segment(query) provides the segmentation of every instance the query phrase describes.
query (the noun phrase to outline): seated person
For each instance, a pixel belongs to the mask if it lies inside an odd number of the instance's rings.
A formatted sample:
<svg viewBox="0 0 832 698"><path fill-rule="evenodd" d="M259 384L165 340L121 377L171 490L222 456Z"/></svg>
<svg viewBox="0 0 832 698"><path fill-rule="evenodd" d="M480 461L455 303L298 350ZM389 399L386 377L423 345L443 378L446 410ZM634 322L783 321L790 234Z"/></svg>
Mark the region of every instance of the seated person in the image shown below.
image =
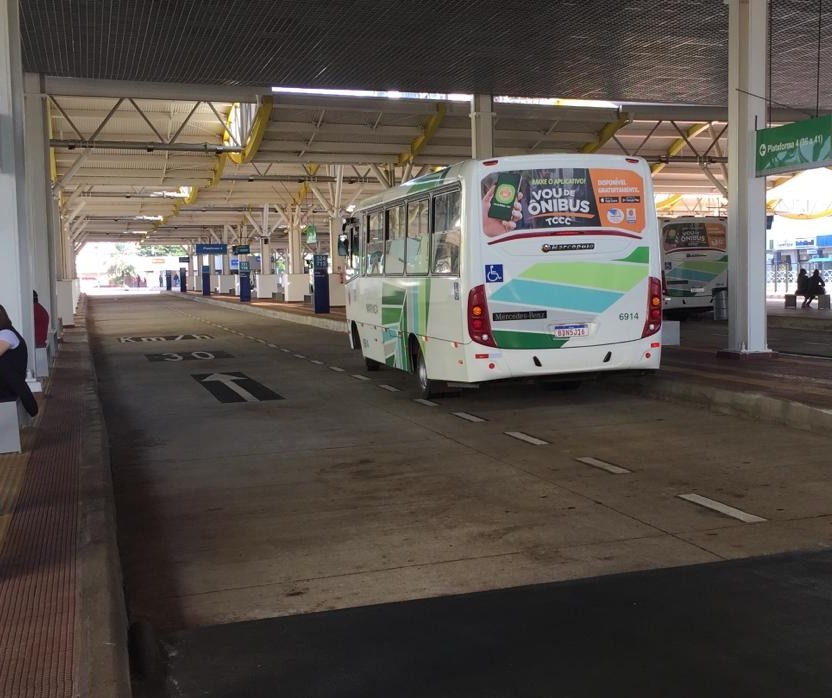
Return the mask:
<svg viewBox="0 0 832 698"><path fill-rule="evenodd" d="M49 326L49 316L48 312L39 302L37 291L33 291L33 304L35 339L35 345L39 348L46 347L47 343Z"/></svg>
<svg viewBox="0 0 832 698"><path fill-rule="evenodd" d="M26 382L26 374L28 355L27 347L24 339L13 327L7 313L2 305L0 305L0 401L11 401L20 399L23 406L32 417L38 414L38 405Z"/></svg>

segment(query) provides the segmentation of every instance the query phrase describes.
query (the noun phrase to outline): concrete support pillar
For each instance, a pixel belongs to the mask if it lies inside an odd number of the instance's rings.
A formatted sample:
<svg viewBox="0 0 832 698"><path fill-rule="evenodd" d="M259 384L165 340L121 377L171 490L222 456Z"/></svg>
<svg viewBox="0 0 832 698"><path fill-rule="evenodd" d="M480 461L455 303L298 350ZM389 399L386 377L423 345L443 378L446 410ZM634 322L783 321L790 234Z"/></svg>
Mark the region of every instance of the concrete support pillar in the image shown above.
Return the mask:
<svg viewBox="0 0 832 698"><path fill-rule="evenodd" d="M729 319L728 352L744 354L768 352L767 341L765 279L765 179L755 177L755 130L765 127L765 104L767 64L767 0L729 0L728 163L729 176L728 217L729 296L728 303Z"/></svg>
<svg viewBox="0 0 832 698"><path fill-rule="evenodd" d="M18 0L0 0L0 213L0 259L3 263L0 278L0 302L5 308L12 322L27 342L29 350L29 368L34 367L34 339L30 245L24 150L24 97Z"/></svg>
<svg viewBox="0 0 832 698"><path fill-rule="evenodd" d="M345 299L345 275L346 259L338 255L338 238L340 231L341 222L340 218L330 218L329 223L329 247L330 251L329 258L330 263L329 286L330 306L344 306L346 302Z"/></svg>
<svg viewBox="0 0 832 698"><path fill-rule="evenodd" d="M474 95L470 116L472 123L472 159L479 159L490 158L494 156L493 134L494 122L493 99L491 95Z"/></svg>
<svg viewBox="0 0 832 698"><path fill-rule="evenodd" d="M26 169L26 186L32 257L32 285L38 294L40 303L49 312L50 320L49 344L53 344L55 324L54 280L57 275L50 232L52 199L51 191L47 115L40 75L28 74L24 78L25 100L24 106L25 112L24 116ZM48 375L41 371L42 376Z"/></svg>
<svg viewBox="0 0 832 698"><path fill-rule="evenodd" d="M257 285L256 290L258 298L267 298L271 299L273 295L278 293L278 278L274 271L271 260L271 248L267 237L260 237L260 246L261 270L257 278ZM267 209L264 209L264 236L268 229Z"/></svg>
<svg viewBox="0 0 832 698"><path fill-rule="evenodd" d="M197 290L197 274L195 274L194 265L194 247L190 245L185 247L188 257L188 267L187 271L188 279L188 290ZM201 283L200 285L198 290L201 290Z"/></svg>

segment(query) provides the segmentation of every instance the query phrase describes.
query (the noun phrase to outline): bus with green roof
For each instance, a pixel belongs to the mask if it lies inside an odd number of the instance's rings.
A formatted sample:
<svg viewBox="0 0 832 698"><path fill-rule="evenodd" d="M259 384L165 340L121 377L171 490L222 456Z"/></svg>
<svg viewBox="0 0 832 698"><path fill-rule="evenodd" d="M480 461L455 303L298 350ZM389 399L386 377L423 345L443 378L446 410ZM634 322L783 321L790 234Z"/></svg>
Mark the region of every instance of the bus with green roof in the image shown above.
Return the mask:
<svg viewBox="0 0 832 698"><path fill-rule="evenodd" d="M363 202L345 226L353 274L346 286L347 329L353 349L360 350L370 371L386 366L415 374L422 397L428 398L449 386L459 388L502 379L530 379L576 385L589 374L624 371L653 372L660 366L662 305L661 252L649 167L641 158L593 154L535 154L466 161L401 184Z"/></svg>

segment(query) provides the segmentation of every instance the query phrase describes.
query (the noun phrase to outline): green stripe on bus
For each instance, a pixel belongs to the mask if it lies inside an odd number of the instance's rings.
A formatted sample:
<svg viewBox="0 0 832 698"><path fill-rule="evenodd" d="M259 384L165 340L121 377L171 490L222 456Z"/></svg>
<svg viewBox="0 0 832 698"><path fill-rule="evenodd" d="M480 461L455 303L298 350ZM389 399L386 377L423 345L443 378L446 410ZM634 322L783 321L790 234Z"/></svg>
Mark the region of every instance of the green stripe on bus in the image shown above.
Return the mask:
<svg viewBox="0 0 832 698"><path fill-rule="evenodd" d="M638 247L627 257L617 261L637 263L642 263L646 264L649 263L649 247Z"/></svg>
<svg viewBox="0 0 832 698"><path fill-rule="evenodd" d="M382 325L389 325L393 324L398 325L402 316L402 306L397 306L389 307L383 306L382 309L382 320L381 318Z"/></svg>
<svg viewBox="0 0 832 698"><path fill-rule="evenodd" d="M715 275L724 272L727 268L726 262L718 261L704 261L688 260L677 266L677 268L689 269L702 272L711 273Z"/></svg>
<svg viewBox="0 0 832 698"><path fill-rule="evenodd" d="M629 291L639 283L647 276L648 270L647 266L612 262L572 262L560 263L554 262L535 264L520 275L520 278L538 281L554 282L563 284L623 292Z"/></svg>
<svg viewBox="0 0 832 698"><path fill-rule="evenodd" d="M556 339L551 334L498 330L493 332L494 338L498 347L504 349L542 349L561 348L569 339Z"/></svg>

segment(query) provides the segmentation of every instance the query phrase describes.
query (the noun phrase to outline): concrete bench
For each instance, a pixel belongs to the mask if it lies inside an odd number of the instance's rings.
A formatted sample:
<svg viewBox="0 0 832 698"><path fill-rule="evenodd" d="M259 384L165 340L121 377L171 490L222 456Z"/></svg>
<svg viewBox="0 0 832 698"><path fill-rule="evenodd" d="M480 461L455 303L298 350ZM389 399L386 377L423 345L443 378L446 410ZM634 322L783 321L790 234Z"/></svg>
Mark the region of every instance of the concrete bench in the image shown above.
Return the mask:
<svg viewBox="0 0 832 698"><path fill-rule="evenodd" d="M784 309L796 309L797 305L796 306L797 298L796 294L785 294Z"/></svg>
<svg viewBox="0 0 832 698"><path fill-rule="evenodd" d="M21 445L20 432L21 428L29 425L31 419L22 406L19 400L13 401L4 401L0 402L0 453L20 453L22 449Z"/></svg>
<svg viewBox="0 0 832 698"><path fill-rule="evenodd" d="M817 306L819 310L830 310L830 294L824 294L817 297Z"/></svg>

